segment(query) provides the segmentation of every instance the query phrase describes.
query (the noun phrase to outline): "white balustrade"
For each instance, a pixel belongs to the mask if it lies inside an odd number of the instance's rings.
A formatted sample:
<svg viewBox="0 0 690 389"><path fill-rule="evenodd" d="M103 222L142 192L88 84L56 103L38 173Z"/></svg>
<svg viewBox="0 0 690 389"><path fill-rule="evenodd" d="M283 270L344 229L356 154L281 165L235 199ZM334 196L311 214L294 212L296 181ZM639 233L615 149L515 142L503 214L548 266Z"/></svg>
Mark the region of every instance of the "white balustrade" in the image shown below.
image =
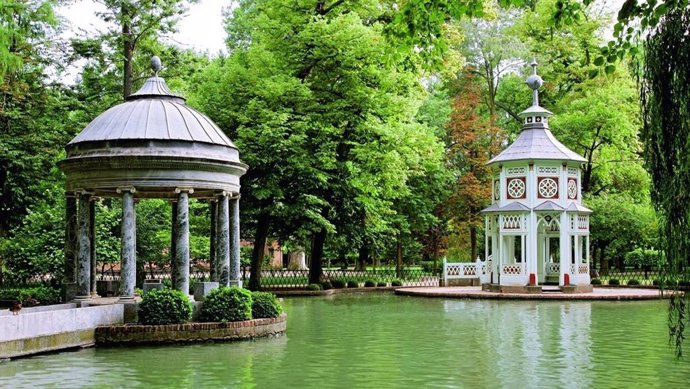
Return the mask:
<svg viewBox="0 0 690 389"><path fill-rule="evenodd" d="M501 273L503 275L522 275L523 273L523 264L521 263L515 263L513 264L505 264L502 266Z"/></svg>
<svg viewBox="0 0 690 389"><path fill-rule="evenodd" d="M589 274L589 265L587 264L580 264L578 268L578 273L581 274Z"/></svg>
<svg viewBox="0 0 690 389"><path fill-rule="evenodd" d="M553 274L559 274L560 272L560 263L546 263L545 269L545 273L548 275Z"/></svg>

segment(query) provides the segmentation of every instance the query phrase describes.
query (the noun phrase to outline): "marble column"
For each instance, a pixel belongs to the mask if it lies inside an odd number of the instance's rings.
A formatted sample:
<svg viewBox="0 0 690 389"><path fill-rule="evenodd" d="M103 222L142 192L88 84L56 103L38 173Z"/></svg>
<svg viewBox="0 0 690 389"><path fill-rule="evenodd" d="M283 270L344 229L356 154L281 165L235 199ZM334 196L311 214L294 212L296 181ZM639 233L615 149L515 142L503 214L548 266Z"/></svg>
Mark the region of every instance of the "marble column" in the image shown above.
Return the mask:
<svg viewBox="0 0 690 389"><path fill-rule="evenodd" d="M209 199L210 223L210 244L209 259L210 281L217 282L218 280L216 253L217 227L217 203L215 199Z"/></svg>
<svg viewBox="0 0 690 389"><path fill-rule="evenodd" d="M65 246L64 250L65 258L64 276L63 283L65 284L77 282L75 277L77 264L76 258L77 250L77 233L78 229L77 216L77 198L73 195L67 195L65 201L66 201L65 210Z"/></svg>
<svg viewBox="0 0 690 389"><path fill-rule="evenodd" d="M89 228L89 232L91 255L90 277L91 291L91 297L98 297L97 288L97 282L96 277L97 267L96 244L96 222L95 218L96 214L96 207L95 207L97 199L96 197L91 197L89 204L89 215L90 219Z"/></svg>
<svg viewBox="0 0 690 389"><path fill-rule="evenodd" d="M91 283L90 279L91 273L91 241L89 236L90 228L90 195L84 192L79 195L78 210L78 230L77 275L77 285L78 289L76 298L79 300L85 300L91 298Z"/></svg>
<svg viewBox="0 0 690 389"><path fill-rule="evenodd" d="M134 188L123 189L117 191L122 193L122 210L121 233L121 254L120 301L133 301L134 297L136 282L136 226L134 196Z"/></svg>
<svg viewBox="0 0 690 389"><path fill-rule="evenodd" d="M228 286L230 278L230 232L229 209L229 199L228 194L224 193L218 196L217 215L217 224L216 231L217 235L216 246L216 260L219 266L217 272L220 286Z"/></svg>
<svg viewBox="0 0 690 389"><path fill-rule="evenodd" d="M177 206L177 200L171 201L172 209L171 232L171 240L169 256L170 260L170 274L172 287L176 289L175 278L175 274L177 273L176 256L176 245L177 227L176 229L177 221L177 213L178 215Z"/></svg>
<svg viewBox="0 0 690 389"><path fill-rule="evenodd" d="M230 201L231 214L230 221L230 273L229 282L230 286L242 286L242 282L240 274L240 223L239 194Z"/></svg>
<svg viewBox="0 0 690 389"><path fill-rule="evenodd" d="M175 264L176 268L173 277L174 287L187 295L189 294L190 253L189 238L189 194L194 192L190 189L175 189L178 194L177 205L177 213L175 223Z"/></svg>

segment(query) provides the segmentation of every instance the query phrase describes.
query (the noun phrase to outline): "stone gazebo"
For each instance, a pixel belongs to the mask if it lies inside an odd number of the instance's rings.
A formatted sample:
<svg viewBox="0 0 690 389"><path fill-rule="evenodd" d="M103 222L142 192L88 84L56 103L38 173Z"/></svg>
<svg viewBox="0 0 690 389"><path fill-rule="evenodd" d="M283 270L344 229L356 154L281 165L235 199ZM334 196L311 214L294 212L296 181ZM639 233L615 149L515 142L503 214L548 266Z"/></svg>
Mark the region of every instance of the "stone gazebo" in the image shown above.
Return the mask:
<svg viewBox="0 0 690 389"><path fill-rule="evenodd" d="M171 92L163 79L157 76L161 63L155 56L152 62L156 75L146 80L142 88L96 118L66 146L67 157L58 164L66 175L66 284L76 284L76 300L86 300L95 294L95 264L94 201L98 198L118 198L122 199L120 298L124 302L133 300L136 276L136 227L135 204L137 199L169 199L173 206L171 257L173 287L188 294L190 269L189 222L189 198L209 200L211 211L211 278L223 285L241 285L240 268L239 200L240 178L249 167L240 161L237 147L209 118L185 104L184 98Z"/></svg>
<svg viewBox="0 0 690 389"><path fill-rule="evenodd" d="M486 282L497 286L497 290L535 292L542 289L537 285L548 283L556 283L565 291L583 292L592 290L589 273L589 215L591 211L582 205L581 180L581 166L586 160L559 142L549 130L548 120L553 114L539 105L538 90L544 81L536 74L536 61L532 63L533 73L527 80L527 84L533 91L533 105L519 114L524 121L522 131L516 141L488 163L493 168L496 175L493 181L493 204L482 211L485 216L486 232L485 236Z"/></svg>

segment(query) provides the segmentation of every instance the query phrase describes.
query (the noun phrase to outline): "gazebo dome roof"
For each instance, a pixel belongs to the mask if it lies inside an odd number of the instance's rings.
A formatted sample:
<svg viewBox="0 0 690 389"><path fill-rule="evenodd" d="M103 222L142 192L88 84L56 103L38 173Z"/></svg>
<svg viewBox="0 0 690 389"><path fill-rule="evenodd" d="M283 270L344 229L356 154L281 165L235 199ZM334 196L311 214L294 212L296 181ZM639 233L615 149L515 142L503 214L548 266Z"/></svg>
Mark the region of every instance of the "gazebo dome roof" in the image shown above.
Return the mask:
<svg viewBox="0 0 690 389"><path fill-rule="evenodd" d="M185 104L184 98L171 92L163 78L155 76L146 80L141 89L128 97L124 103L114 106L97 117L79 134L68 144L68 148L79 143L88 142L129 140L170 140L200 142L236 148L227 136L208 117Z"/></svg>
<svg viewBox="0 0 690 389"><path fill-rule="evenodd" d="M555 138L548 126L548 118L554 114L539 105L538 90L543 81L536 73L537 62L532 61L533 73L527 80L527 84L533 91L533 104L518 115L524 119L522 131L516 140L498 155L489 161L488 164L516 161L552 160L581 163L588 161L583 157L569 149Z"/></svg>
<svg viewBox="0 0 690 389"><path fill-rule="evenodd" d="M58 164L65 173L67 192L88 191L100 196L113 196L122 188L135 188L139 197L174 198L180 189L191 189L196 197L212 197L218 192L239 192L239 177L245 173L248 167L240 161L237 147L212 120L200 112L186 105L184 98L172 92L161 77L155 76L148 79L138 91L127 97L126 101L109 109L97 117L66 146L67 158Z"/></svg>

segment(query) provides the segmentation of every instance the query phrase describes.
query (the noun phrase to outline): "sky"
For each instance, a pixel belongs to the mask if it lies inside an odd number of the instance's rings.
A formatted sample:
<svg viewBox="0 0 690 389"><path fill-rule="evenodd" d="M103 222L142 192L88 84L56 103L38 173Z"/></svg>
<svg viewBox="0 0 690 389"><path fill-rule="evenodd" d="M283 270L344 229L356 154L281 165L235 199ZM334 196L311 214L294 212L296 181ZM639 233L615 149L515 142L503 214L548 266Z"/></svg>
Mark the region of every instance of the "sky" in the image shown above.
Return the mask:
<svg viewBox="0 0 690 389"><path fill-rule="evenodd" d="M190 5L186 16L182 17L178 25L178 31L171 39L183 48L191 48L197 51L206 51L210 54L216 54L220 51L225 52L224 40L226 35L222 23L222 9L231 5L232 0L201 0L196 4ZM60 7L57 13L67 20L68 25L62 36L71 37L82 31L93 33L105 29L105 24L94 13L103 9L102 5L92 0L78 0L66 7Z"/></svg>

